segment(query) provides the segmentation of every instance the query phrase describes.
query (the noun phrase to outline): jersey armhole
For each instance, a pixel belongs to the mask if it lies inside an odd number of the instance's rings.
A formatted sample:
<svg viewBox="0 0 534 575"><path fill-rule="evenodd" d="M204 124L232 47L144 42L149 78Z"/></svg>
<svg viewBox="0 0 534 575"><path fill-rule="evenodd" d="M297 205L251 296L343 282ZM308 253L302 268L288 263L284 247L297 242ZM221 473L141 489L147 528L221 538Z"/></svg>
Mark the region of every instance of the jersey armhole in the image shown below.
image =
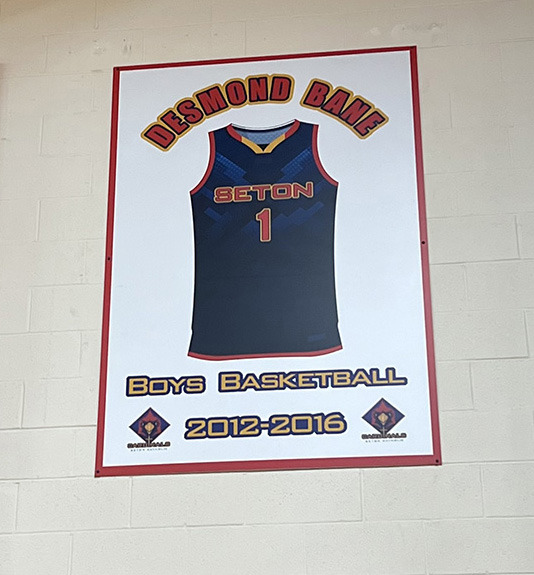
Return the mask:
<svg viewBox="0 0 534 575"><path fill-rule="evenodd" d="M331 177L326 171L320 159L318 151L318 144L317 139L319 125L315 125L313 126L312 145L313 155L317 166L319 170L323 176L327 181L333 185L337 186L338 182Z"/></svg>
<svg viewBox="0 0 534 575"><path fill-rule="evenodd" d="M209 132L209 160L208 165L204 174L202 178L198 184L190 192L191 196L198 192L206 183L213 168L214 163L216 154L215 149L215 141L214 132Z"/></svg>

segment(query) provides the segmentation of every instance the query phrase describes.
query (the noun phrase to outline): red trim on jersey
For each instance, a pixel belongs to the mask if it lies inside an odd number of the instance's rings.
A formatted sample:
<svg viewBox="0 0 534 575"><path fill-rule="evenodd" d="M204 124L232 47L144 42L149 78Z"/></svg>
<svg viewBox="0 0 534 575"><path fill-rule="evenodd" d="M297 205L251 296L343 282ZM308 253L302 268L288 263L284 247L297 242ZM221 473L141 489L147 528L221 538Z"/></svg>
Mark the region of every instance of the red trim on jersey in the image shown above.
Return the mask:
<svg viewBox="0 0 534 575"><path fill-rule="evenodd" d="M242 142L242 136L237 132L232 124L231 124L226 127L227 132L230 136L240 142Z"/></svg>
<svg viewBox="0 0 534 575"><path fill-rule="evenodd" d="M285 138L283 139L286 139L293 135L298 129L300 126L300 121L296 119L293 122L293 124L285 134Z"/></svg>
<svg viewBox="0 0 534 575"><path fill-rule="evenodd" d="M199 354L189 351L188 356L200 359L212 361L259 358L282 357L311 357L325 355L342 349L342 344L331 348L309 352L290 352L276 353L254 354L231 355L227 356L214 356Z"/></svg>
<svg viewBox="0 0 534 575"><path fill-rule="evenodd" d="M312 144L312 148L315 161L317 167L323 176L327 181L333 185L338 186L339 183L330 176L326 171L320 159L318 151L318 146L317 137L319 125L313 125Z"/></svg>
<svg viewBox="0 0 534 575"><path fill-rule="evenodd" d="M209 162L205 172L201 180L194 189L189 192L191 196L198 192L206 183L212 171L216 156L215 145L214 133L210 131L209 136L209 143L210 147L209 154Z"/></svg>

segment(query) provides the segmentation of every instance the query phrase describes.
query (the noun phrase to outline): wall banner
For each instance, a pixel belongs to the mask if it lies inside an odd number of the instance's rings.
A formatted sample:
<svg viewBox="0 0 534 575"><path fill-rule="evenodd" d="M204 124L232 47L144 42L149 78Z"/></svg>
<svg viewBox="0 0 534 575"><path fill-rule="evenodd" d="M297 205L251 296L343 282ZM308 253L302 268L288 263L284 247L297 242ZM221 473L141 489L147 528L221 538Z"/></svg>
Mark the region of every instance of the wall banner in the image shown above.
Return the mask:
<svg viewBox="0 0 534 575"><path fill-rule="evenodd" d="M440 455L431 318L419 108L415 48L411 47L115 68L114 76L106 269L96 475L121 475L440 464Z"/></svg>

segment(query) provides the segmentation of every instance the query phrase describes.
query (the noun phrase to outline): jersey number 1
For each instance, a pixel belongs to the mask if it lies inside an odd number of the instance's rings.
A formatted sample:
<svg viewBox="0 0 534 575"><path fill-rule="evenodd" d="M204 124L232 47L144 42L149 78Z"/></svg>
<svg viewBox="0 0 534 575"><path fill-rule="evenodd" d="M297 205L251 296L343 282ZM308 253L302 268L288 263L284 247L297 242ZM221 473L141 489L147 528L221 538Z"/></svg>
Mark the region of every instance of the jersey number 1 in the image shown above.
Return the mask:
<svg viewBox="0 0 534 575"><path fill-rule="evenodd" d="M265 208L256 214L255 219L259 222L260 226L260 242L271 242L271 208Z"/></svg>

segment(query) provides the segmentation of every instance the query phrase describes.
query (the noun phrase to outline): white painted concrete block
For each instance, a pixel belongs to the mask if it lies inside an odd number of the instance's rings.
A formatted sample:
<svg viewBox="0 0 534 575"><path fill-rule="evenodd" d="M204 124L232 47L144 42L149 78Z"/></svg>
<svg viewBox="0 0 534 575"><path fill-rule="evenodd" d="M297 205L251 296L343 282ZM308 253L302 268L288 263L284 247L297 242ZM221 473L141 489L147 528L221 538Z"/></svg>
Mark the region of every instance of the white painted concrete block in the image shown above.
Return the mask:
<svg viewBox="0 0 534 575"><path fill-rule="evenodd" d="M456 360L528 357L528 352L526 334L523 313L518 310L501 311L497 310L441 313L434 313L434 329L437 361Z"/></svg>
<svg viewBox="0 0 534 575"><path fill-rule="evenodd" d="M35 375L43 377L57 378L64 377L71 377L78 374L80 367L80 334L76 332L51 333L46 336L48 341L44 349L39 350L44 356L37 355L36 359L41 362L44 367L42 370L29 371L29 375Z"/></svg>
<svg viewBox="0 0 534 575"><path fill-rule="evenodd" d="M357 470L335 470L329 471L320 470L316 471L303 471L274 475L269 473L249 474L245 476L245 486L248 496L245 507L245 523L285 523L323 521L337 521L342 518L347 521L356 521L361 519L360 474Z"/></svg>
<svg viewBox="0 0 534 575"><path fill-rule="evenodd" d="M60 34L48 36L47 41L47 49L46 72L53 74L85 74L91 72L109 71L115 66L138 64L142 62L142 30L127 28L120 31L103 31L83 32L75 34ZM134 11L128 9L128 14L133 15ZM91 128L87 124L85 128Z"/></svg>
<svg viewBox="0 0 534 575"><path fill-rule="evenodd" d="M407 575L426 574L424 548L421 543L424 538L423 523L418 521L405 522L399 521L373 521L361 523L342 523L309 525L305 527L306 545L307 575L353 575L363 573L374 575L388 574Z"/></svg>
<svg viewBox="0 0 534 575"><path fill-rule="evenodd" d="M120 528L128 526L130 507L130 478L108 478L104 481L77 478L48 481L33 481L20 483L19 492L19 504L17 518L17 532L50 531L64 531Z"/></svg>
<svg viewBox="0 0 534 575"><path fill-rule="evenodd" d="M438 402L440 411L451 411L468 410L473 409L473 396L471 378L470 363L466 361L462 362L450 361L452 362L437 362L436 369L437 374Z"/></svg>
<svg viewBox="0 0 534 575"><path fill-rule="evenodd" d="M0 508L2 511L0 514L0 533L7 533L15 531L15 523L17 504L18 485L14 483L8 483L2 482L0 485ZM2 539L0 536L0 550L2 546ZM0 561L0 565L2 565L1 560ZM2 553L0 552L0 558Z"/></svg>
<svg viewBox="0 0 534 575"><path fill-rule="evenodd" d="M54 156L63 155L70 155L99 154L108 147L110 126L108 114L93 111L73 114L48 114L43 116L41 154Z"/></svg>
<svg viewBox="0 0 534 575"><path fill-rule="evenodd" d="M453 45L441 47L424 48L418 51L418 57L421 80L421 86L423 90L432 85L432 89L447 92L467 86L486 86L490 88L501 82L500 58L501 60L500 46L496 43L491 44Z"/></svg>
<svg viewBox="0 0 534 575"><path fill-rule="evenodd" d="M447 463L462 462L489 462L530 460L534 458L534 427L531 407L522 406L510 411L500 411L446 412L441 414L440 423L442 445L443 461ZM521 427L518 432L518 421L521 421Z"/></svg>
<svg viewBox="0 0 534 575"><path fill-rule="evenodd" d="M96 427L83 427L74 430L74 448L73 469L76 471L71 475L79 477L82 476L84 477L93 478L95 474L96 431Z"/></svg>
<svg viewBox="0 0 534 575"><path fill-rule="evenodd" d="M533 131L534 129L534 122L530 122L519 125L511 126L508 130L510 145L512 166L517 169L527 169L531 168L534 155L532 148L534 141Z"/></svg>
<svg viewBox="0 0 534 575"><path fill-rule="evenodd" d="M5 147L7 157L12 156L19 162L23 151L27 153L31 156L40 153L41 148L42 120L43 115L41 111L34 106L30 106L27 112L18 110L16 106L10 106L8 102L2 115L2 142Z"/></svg>
<svg viewBox="0 0 534 575"><path fill-rule="evenodd" d="M150 529L118 530L102 532L94 531L74 534L73 547L72 575L92 575L96 572L136 573L155 572L178 573L182 575L208 575L215 572L235 575L249 573L264 575L275 572L306 575L303 528L292 526L263 526L245 527L201 527L193 529ZM98 554L93 553L95 549L99 550Z"/></svg>
<svg viewBox="0 0 534 575"><path fill-rule="evenodd" d="M484 496L484 504L486 516L502 517L506 516L511 517L534 516L534 462L522 462L520 463L510 463L488 464L482 466L482 473Z"/></svg>
<svg viewBox="0 0 534 575"><path fill-rule="evenodd" d="M245 22L233 22L224 24L213 24L209 27L205 24L169 28L151 29L144 31L144 60L148 62L179 62L200 59L209 59L245 56ZM183 43L176 44L176 36L184 39Z"/></svg>
<svg viewBox="0 0 534 575"><path fill-rule="evenodd" d="M66 477L79 475L79 470L75 464L76 438L76 429L47 429L27 430L5 431L0 432L0 458L2 462L2 478L7 479L29 479Z"/></svg>
<svg viewBox="0 0 534 575"><path fill-rule="evenodd" d="M509 169L513 165L508 139L496 131L485 125L468 128L438 129L427 130L423 135L423 151L425 172L429 174L440 173L478 171L494 169L499 170ZM484 145L479 145L482 140Z"/></svg>
<svg viewBox="0 0 534 575"><path fill-rule="evenodd" d="M309 575L349 575L355 573L367 573L369 565L369 550L367 546L370 540L366 536L366 529L371 524L363 524L359 522L347 522L343 523L310 524L305 526L305 539L306 561ZM409 571L417 574L417 571Z"/></svg>
<svg viewBox="0 0 534 575"><path fill-rule="evenodd" d="M93 102L93 78L91 74L75 74L71 75L50 75L15 77L7 80L7 100L5 104L13 116L11 121L16 124L23 118L35 121L45 114L55 114L62 110L65 114L88 112L92 110Z"/></svg>
<svg viewBox="0 0 534 575"><path fill-rule="evenodd" d="M0 77L5 78L16 76L23 76L41 74L45 71L45 58L46 41L45 37L41 35L29 35L27 32L23 35L13 33L8 35L0 33L0 52L2 55L2 69L0 72ZM2 16L0 22L4 21Z"/></svg>
<svg viewBox="0 0 534 575"><path fill-rule="evenodd" d="M93 575L97 573L135 574L150 573L178 573L188 575L184 568L188 545L185 529L159 529L155 526L150 529L121 530L75 532L73 536L72 563L70 575Z"/></svg>
<svg viewBox="0 0 534 575"><path fill-rule="evenodd" d="M0 564L2 568L2 575L51 575L70 575L71 536L67 533L62 534L45 534L6 536L0 536Z"/></svg>
<svg viewBox="0 0 534 575"><path fill-rule="evenodd" d="M75 332L67 333L8 335L0 336L0 347L3 351L0 355L0 372L3 378L46 377L72 377L78 375L80 364L80 334Z"/></svg>
<svg viewBox="0 0 534 575"><path fill-rule="evenodd" d="M2 188L2 197L9 199L49 197L84 196L91 192L91 156L46 157L38 155L37 149L32 155L27 150L24 154L24 162L22 170L19 161L21 151L11 151L4 161L0 175L0 184Z"/></svg>
<svg viewBox="0 0 534 575"><path fill-rule="evenodd" d="M348 10L349 14L339 14L340 21L347 20L353 29L356 37L364 41L364 46L389 46L393 45L402 46L416 45L420 47L446 46L447 40L447 16L445 6L424 6L414 9L409 6L399 6L394 9L385 5L383 10L376 10L376 6L368 6L373 10L363 10L359 3L354 3Z"/></svg>
<svg viewBox="0 0 534 575"><path fill-rule="evenodd" d="M83 242L71 241L65 242L39 242L35 244L35 251L32 255L34 274L30 281L31 285L43 285L76 284L85 280L85 272L84 265L86 258L86 246Z"/></svg>
<svg viewBox="0 0 534 575"><path fill-rule="evenodd" d="M289 573L296 575L306 575L306 568L303 527L296 525L274 525L266 526L222 527L192 529L188 531L189 556L185 572L192 575L209 575L215 572L226 573L254 573L260 575L268 575L274 573Z"/></svg>
<svg viewBox="0 0 534 575"><path fill-rule="evenodd" d="M101 336L100 331L84 331L81 335L80 368L79 372L82 377L91 377L99 373L100 366L101 344Z"/></svg>
<svg viewBox="0 0 534 575"><path fill-rule="evenodd" d="M96 284L103 285L104 279L105 257L105 243L103 239L101 240L87 240L84 245L85 257L85 262L83 282L90 284Z"/></svg>
<svg viewBox="0 0 534 575"><path fill-rule="evenodd" d="M529 215L521 213L534 211L534 196L531 191L534 184L534 171L530 169L507 169L498 171L489 169L481 171L427 174L425 178L425 183L427 214L429 218L444 218L456 216L465 216L511 214Z"/></svg>
<svg viewBox="0 0 534 575"><path fill-rule="evenodd" d="M504 82L527 82L532 81L534 70L534 42L533 35L531 32L524 41L501 43L499 47L501 51L502 67L502 74ZM532 27L533 20L531 15L530 20L525 20L524 25Z"/></svg>
<svg viewBox="0 0 534 575"><path fill-rule="evenodd" d="M393 0L392 3L393 7L418 7L439 5L443 5L443 0ZM467 2L479 1L477 0L464 0Z"/></svg>
<svg viewBox="0 0 534 575"><path fill-rule="evenodd" d="M109 113L111 111L112 99L112 77L108 71L100 70L95 70L91 72L92 86L92 110L98 112ZM102 150L102 153L106 153L108 150ZM106 168L110 164L106 163Z"/></svg>
<svg viewBox="0 0 534 575"><path fill-rule="evenodd" d="M534 570L534 548L531 543L531 535L534 528L534 519L516 519L442 521L430 522L425 527L427 551L428 573L435 574L505 573L528 573Z"/></svg>
<svg viewBox="0 0 534 575"><path fill-rule="evenodd" d="M466 266L467 286L469 305L470 309L513 309L534 308L534 260L518 260L513 262L501 262L470 264Z"/></svg>
<svg viewBox="0 0 534 575"><path fill-rule="evenodd" d="M333 0L327 5L319 0L296 0L290 3L279 3L275 12L267 3L260 0L230 0L224 5L217 2L212 2L212 21L225 23L229 22L254 20L263 21L276 17L283 19L297 18L305 14L312 15L336 15L344 13L350 13L352 7L347 5L343 0ZM385 0L378 0L371 6L368 0L362 0L359 7L363 11L370 8L378 8Z"/></svg>
<svg viewBox="0 0 534 575"><path fill-rule="evenodd" d="M94 5L90 3L74 3L69 0L59 0L52 3L44 2L35 3L30 0L6 0L2 6L2 13L0 19L0 35L5 35L11 37L17 37L30 31L36 34L44 34L75 32L94 28Z"/></svg>
<svg viewBox="0 0 534 575"><path fill-rule="evenodd" d="M42 379L25 381L24 415L23 420L23 427L55 427L89 425L96 425L98 380L96 376L92 378L64 379Z"/></svg>
<svg viewBox="0 0 534 575"><path fill-rule="evenodd" d="M68 241L70 242L47 242L13 243L0 250L0 287L8 287L32 285L36 286L81 283L85 277L85 268L86 250L84 242Z"/></svg>
<svg viewBox="0 0 534 575"><path fill-rule="evenodd" d="M467 309L467 289L464 265L448 264L446 265L435 265L431 267L431 282L432 304L433 310L437 312L458 311Z"/></svg>
<svg viewBox="0 0 534 575"><path fill-rule="evenodd" d="M522 258L534 258L534 208L531 213L520 213L517 218L517 223L519 243L519 250Z"/></svg>
<svg viewBox="0 0 534 575"><path fill-rule="evenodd" d="M28 328L29 304L30 306L29 290L21 288L12 288L0 288L0 334L21 333L27 332Z"/></svg>
<svg viewBox="0 0 534 575"><path fill-rule="evenodd" d="M451 44L486 44L506 40L518 40L532 36L532 28L534 24L534 11L532 3L527 0L509 1L501 2L493 0L486 2L471 2L449 3L448 10L448 39Z"/></svg>
<svg viewBox="0 0 534 575"><path fill-rule="evenodd" d="M528 75L519 79L513 79L503 82L505 103L503 114L507 119L510 126L520 125L531 118L531 114L534 104L534 75Z"/></svg>
<svg viewBox="0 0 534 575"><path fill-rule="evenodd" d="M447 91L435 89L433 85L425 85L420 92L420 111L423 134L430 130L449 130L452 128L451 107L451 100L450 95Z"/></svg>
<svg viewBox="0 0 534 575"><path fill-rule="evenodd" d="M102 301L102 286L96 285L81 285L75 286L41 287L32 289L32 295L30 329L35 332L81 330L95 330L101 326Z"/></svg>
<svg viewBox="0 0 534 575"><path fill-rule="evenodd" d="M177 3L172 0L159 0L157 11L151 5L141 1L135 1L132 10L132 3L127 0L117 0L112 3L98 2L96 18L98 28L105 30L122 30L126 23L129 29L160 28L168 27L175 23L186 22L190 24L209 24L211 15L211 2L207 0L200 0L194 3ZM124 15L128 14L127 20Z"/></svg>
<svg viewBox="0 0 534 575"><path fill-rule="evenodd" d="M426 211L427 218L447 218L454 217L459 215L458 200L458 180L468 175L466 172L452 174L446 173L425 174L425 189Z"/></svg>
<svg viewBox="0 0 534 575"><path fill-rule="evenodd" d="M23 382L14 380L4 380L0 382L0 429L10 429L21 427L22 417L23 389Z"/></svg>
<svg viewBox="0 0 534 575"><path fill-rule="evenodd" d="M353 29L353 37L349 41L349 31L352 27L348 17L344 19L337 15L304 16L295 20L271 15L269 20L246 20L246 53L254 55L294 53L315 51L348 49L351 43L354 49L355 38L358 38L358 42L365 42L365 38L359 38Z"/></svg>
<svg viewBox="0 0 534 575"><path fill-rule="evenodd" d="M457 129L468 128L475 128L481 126L492 126L496 132L504 132L509 123L514 112L502 104L505 100L505 91L504 84L495 84L489 91L485 85L469 85L452 90L450 94L450 100L452 127Z"/></svg>
<svg viewBox="0 0 534 575"><path fill-rule="evenodd" d="M517 214L523 212L534 211L534 195L532 191L534 184L534 171L531 167L526 169L504 170L500 171L492 170L449 175L449 185L457 191L458 215L506 214Z"/></svg>
<svg viewBox="0 0 534 575"><path fill-rule="evenodd" d="M527 328L527 335L528 339L529 349L533 349L534 343L534 311L529 310L525 312L525 320Z"/></svg>
<svg viewBox="0 0 534 575"><path fill-rule="evenodd" d="M532 375L534 371L534 359L516 359L508 360L493 360L473 362L472 367L472 375L474 402L475 408L483 410L512 410L520 406L534 406L534 387L532 383Z"/></svg>
<svg viewBox="0 0 534 575"><path fill-rule="evenodd" d="M153 525L164 526L177 526L220 525L243 524L246 504L243 474L213 474L211 475L184 475L172 477L143 477L133 479L132 496L132 526L148 528Z"/></svg>
<svg viewBox="0 0 534 575"><path fill-rule="evenodd" d="M44 241L95 239L101 239L105 236L106 216L106 197L97 197L92 195L83 197L59 198L48 198L41 200L41 205L39 225L39 239Z"/></svg>
<svg viewBox="0 0 534 575"><path fill-rule="evenodd" d="M363 479L364 517L366 521L391 521L421 519L436 519L470 517L483 517L482 489L479 465L448 465L441 467L385 469L363 470ZM398 485L402 485L402 489L397 489Z"/></svg>
<svg viewBox="0 0 534 575"><path fill-rule="evenodd" d="M0 200L0 242L12 241L21 242L29 242L36 239L37 229L38 205L37 201L30 199L14 199L12 200Z"/></svg>
<svg viewBox="0 0 534 575"><path fill-rule="evenodd" d="M429 220L429 239L431 263L447 263L471 261L486 261L508 259L514 259L518 257L518 250L514 217L510 215L494 215L490 216L475 216L456 218L442 218Z"/></svg>

